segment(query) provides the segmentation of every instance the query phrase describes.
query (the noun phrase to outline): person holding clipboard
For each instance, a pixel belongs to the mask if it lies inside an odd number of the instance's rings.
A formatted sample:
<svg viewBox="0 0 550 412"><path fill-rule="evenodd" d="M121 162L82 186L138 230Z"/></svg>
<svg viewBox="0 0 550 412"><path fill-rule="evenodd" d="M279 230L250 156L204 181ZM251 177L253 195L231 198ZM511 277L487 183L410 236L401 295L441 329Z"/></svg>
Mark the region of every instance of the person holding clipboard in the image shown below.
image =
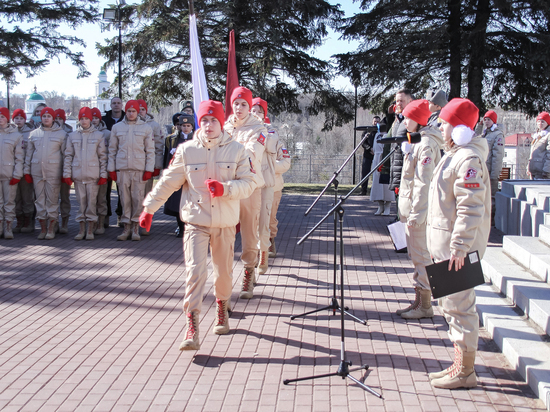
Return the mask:
<svg viewBox="0 0 550 412"><path fill-rule="evenodd" d="M442 121L440 129L443 135L445 154L435 169L430 185L427 224L427 238L429 254L435 263L448 260L449 277L464 266L465 258L470 252L477 251L481 260L487 246L490 228L491 204L490 178L485 161L488 153L488 145L481 136L475 136L474 129L479 119L479 110L469 99L455 98L442 109L439 116ZM449 337L454 346L455 352L454 363L443 371L430 374L431 386L448 389L477 387L477 380L474 365L478 342L478 329L479 321L475 306L475 290L471 288L444 297L439 301L449 326Z"/></svg>

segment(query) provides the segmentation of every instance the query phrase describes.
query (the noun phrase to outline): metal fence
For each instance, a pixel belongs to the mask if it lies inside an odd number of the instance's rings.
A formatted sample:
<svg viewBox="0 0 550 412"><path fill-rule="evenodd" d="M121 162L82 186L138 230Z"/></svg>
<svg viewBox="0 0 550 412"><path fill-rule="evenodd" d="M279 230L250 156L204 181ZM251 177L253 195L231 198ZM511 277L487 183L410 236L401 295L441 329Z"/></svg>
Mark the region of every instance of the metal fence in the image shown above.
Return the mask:
<svg viewBox="0 0 550 412"><path fill-rule="evenodd" d="M339 169L344 161L350 155L335 155L331 156L312 154L300 154L292 157L292 163L289 171L284 174L284 181L290 183L314 183L318 184L325 183L331 178L335 171ZM341 184L353 184L353 157L341 172L338 179ZM361 180L361 172L362 154L356 154L356 184Z"/></svg>

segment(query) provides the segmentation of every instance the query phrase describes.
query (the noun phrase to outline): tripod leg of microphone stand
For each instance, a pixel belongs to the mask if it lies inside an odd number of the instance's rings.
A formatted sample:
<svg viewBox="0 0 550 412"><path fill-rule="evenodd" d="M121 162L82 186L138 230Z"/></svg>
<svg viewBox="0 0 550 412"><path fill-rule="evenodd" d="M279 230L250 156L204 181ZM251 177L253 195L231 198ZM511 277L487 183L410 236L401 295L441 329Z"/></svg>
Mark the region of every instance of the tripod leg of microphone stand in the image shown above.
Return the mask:
<svg viewBox="0 0 550 412"><path fill-rule="evenodd" d="M294 315L289 318L292 320L293 320L300 317L304 317L310 314L316 313L322 311L332 309L332 305L330 305L321 308L297 315Z"/></svg>
<svg viewBox="0 0 550 412"><path fill-rule="evenodd" d="M338 372L333 372L335 373L331 373L325 374L312 376L299 378L291 379L287 379L283 381L283 384L286 385L289 383L294 382L308 380L320 378L335 376L338 376Z"/></svg>
<svg viewBox="0 0 550 412"><path fill-rule="evenodd" d="M345 376L353 381L365 390L372 394L373 395L379 397L377 398L383 399L381 394L378 393L368 386L364 384L354 377L350 375Z"/></svg>
<svg viewBox="0 0 550 412"><path fill-rule="evenodd" d="M349 316L357 322L362 324L365 325L367 324L367 321L365 320L360 319L352 314L345 310L343 311L344 315L345 315ZM340 311L343 309L339 308L337 309Z"/></svg>

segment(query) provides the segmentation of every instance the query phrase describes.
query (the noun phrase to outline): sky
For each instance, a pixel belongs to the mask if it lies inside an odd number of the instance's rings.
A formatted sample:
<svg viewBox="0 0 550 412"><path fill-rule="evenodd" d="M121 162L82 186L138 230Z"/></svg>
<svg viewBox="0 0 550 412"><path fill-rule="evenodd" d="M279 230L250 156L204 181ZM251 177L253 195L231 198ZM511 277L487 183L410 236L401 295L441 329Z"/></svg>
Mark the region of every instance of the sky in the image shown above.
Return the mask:
<svg viewBox="0 0 550 412"><path fill-rule="evenodd" d="M62 57L58 60L54 58L44 71L33 77L29 78L23 73L18 74L16 78L19 84L9 89L11 94L30 94L36 85L38 91L56 91L67 96L75 95L81 98L90 98L94 94L95 84L102 65L106 62L98 56L95 47L95 42L103 42L103 39L114 37L117 33L116 29L102 33L99 24L86 24L78 27L76 34L67 28L60 28L61 32L75 35L80 38L86 43L86 47L79 46L75 48L83 52L86 65L91 75L85 78L77 79L78 69L70 63L68 59ZM338 39L339 35L331 31L324 45L315 52L315 56L324 59L329 59L331 55L354 50L356 45ZM351 0L328 0L333 4L340 3L347 17L359 11L359 4ZM352 90L352 86L348 79L338 78L334 83L335 87L346 90ZM99 10L101 11L109 5L115 3L113 0L99 0ZM107 72L109 82L115 78L115 71L110 68ZM0 88L2 95L6 95L6 87L5 82ZM137 3L137 0L127 0L128 4Z"/></svg>

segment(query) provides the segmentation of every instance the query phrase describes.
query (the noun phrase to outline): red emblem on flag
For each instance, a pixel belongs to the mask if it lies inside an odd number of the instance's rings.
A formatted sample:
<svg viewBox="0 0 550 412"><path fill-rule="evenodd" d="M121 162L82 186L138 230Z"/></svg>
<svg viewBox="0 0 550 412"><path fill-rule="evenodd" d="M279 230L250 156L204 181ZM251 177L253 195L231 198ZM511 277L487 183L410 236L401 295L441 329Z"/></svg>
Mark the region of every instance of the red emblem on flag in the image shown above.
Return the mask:
<svg viewBox="0 0 550 412"><path fill-rule="evenodd" d="M257 140L260 144L265 145L265 143L266 137L262 134L264 133L261 133Z"/></svg>
<svg viewBox="0 0 550 412"><path fill-rule="evenodd" d="M466 180L470 180L471 178L475 178L477 175L477 169L473 168L469 168L467 171L464 179Z"/></svg>

